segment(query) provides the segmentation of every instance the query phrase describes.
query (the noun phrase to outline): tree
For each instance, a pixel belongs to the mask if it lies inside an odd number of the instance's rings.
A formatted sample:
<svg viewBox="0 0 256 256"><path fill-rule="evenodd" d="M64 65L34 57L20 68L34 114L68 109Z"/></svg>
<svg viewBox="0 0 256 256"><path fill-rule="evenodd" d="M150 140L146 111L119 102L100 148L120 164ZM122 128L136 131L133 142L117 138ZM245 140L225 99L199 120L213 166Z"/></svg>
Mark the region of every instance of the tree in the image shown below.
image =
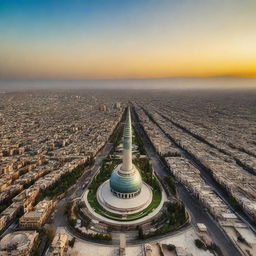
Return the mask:
<svg viewBox="0 0 256 256"><path fill-rule="evenodd" d="M74 236L71 240L69 240L68 244L72 249L75 243L76 239Z"/></svg>
<svg viewBox="0 0 256 256"><path fill-rule="evenodd" d="M195 241L194 241L197 248L202 249L206 249L205 244L199 239L195 239Z"/></svg>
<svg viewBox="0 0 256 256"><path fill-rule="evenodd" d="M143 229L140 227L138 229L138 235L139 239L143 239L144 237Z"/></svg>
<svg viewBox="0 0 256 256"><path fill-rule="evenodd" d="M174 251L176 248L176 246L172 244L169 244L166 246L169 251Z"/></svg>

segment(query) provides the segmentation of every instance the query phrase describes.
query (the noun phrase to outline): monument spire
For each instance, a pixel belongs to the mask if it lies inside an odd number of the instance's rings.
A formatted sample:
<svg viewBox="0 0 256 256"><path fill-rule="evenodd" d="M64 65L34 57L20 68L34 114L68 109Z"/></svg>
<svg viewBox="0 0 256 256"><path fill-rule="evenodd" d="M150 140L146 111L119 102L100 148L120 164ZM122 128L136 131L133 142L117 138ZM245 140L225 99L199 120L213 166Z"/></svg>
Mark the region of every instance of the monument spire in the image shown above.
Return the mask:
<svg viewBox="0 0 256 256"><path fill-rule="evenodd" d="M126 113L126 118L124 126L123 141L123 158L122 163L116 166L111 175L110 179L104 182L99 188L97 192L97 197L99 202L102 206L110 211L118 212L122 214L126 214L130 212L137 212L140 210L144 209L151 203L152 199L152 193L151 189L147 184L143 182L139 171L136 167L132 162L132 128L130 108L128 106ZM128 201L123 201L123 199Z"/></svg>
<svg viewBox="0 0 256 256"><path fill-rule="evenodd" d="M133 168L132 161L132 127L131 120L130 107L128 107L127 111L126 122L125 120L123 139L123 161L121 169L122 174L123 173L127 173L131 172Z"/></svg>

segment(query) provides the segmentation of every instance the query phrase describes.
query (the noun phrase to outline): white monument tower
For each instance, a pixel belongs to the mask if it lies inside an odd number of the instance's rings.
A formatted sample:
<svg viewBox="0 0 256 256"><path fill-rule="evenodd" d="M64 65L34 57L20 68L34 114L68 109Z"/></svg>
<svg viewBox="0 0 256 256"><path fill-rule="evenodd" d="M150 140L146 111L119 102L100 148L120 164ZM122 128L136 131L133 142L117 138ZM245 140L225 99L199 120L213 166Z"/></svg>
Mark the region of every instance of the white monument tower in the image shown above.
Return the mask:
<svg viewBox="0 0 256 256"><path fill-rule="evenodd" d="M124 127L123 142L123 157L122 164L118 165L113 171L110 179L103 183L99 188L97 192L97 197L100 204L109 211L112 212L122 214L129 214L133 213L138 212L144 209L151 203L152 199L152 191L150 186L143 182L140 173L137 168L133 165L132 160L132 131L131 116L129 107L128 107L126 119Z"/></svg>

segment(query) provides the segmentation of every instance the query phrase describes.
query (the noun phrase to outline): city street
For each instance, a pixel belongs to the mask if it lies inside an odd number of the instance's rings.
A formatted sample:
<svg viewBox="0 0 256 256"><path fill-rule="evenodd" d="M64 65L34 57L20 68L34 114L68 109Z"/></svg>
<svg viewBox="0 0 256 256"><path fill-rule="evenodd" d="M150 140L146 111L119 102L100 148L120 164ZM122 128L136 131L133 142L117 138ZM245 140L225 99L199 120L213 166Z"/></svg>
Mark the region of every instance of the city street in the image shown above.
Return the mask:
<svg viewBox="0 0 256 256"><path fill-rule="evenodd" d="M113 144L111 143L107 143L104 147L97 155L93 167L87 169L84 173L80 178L77 183L72 186L66 194L64 198L60 200L57 206L56 207L56 211L54 215L53 223L52 224L55 229L60 227L64 227L65 228L67 226L66 217L64 213L65 207L68 202L76 198L81 197L84 191L88 185L93 179L93 178L98 172L101 166L103 160L107 157L113 146Z"/></svg>

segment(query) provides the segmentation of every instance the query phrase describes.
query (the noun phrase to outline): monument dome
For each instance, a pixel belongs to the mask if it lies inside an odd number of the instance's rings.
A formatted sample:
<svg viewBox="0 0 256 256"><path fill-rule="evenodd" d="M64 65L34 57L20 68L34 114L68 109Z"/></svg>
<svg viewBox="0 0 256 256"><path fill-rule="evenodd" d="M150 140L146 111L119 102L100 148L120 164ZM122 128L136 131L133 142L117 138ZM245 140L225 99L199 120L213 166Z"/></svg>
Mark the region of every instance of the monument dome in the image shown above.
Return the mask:
<svg viewBox="0 0 256 256"><path fill-rule="evenodd" d="M112 192L129 193L139 193L141 189L142 184L142 180L139 172L134 166L134 171L133 175L129 175L127 176L121 175L118 171L119 168L120 170L120 166L118 166L117 170L114 170L111 176L110 182L110 186L112 190Z"/></svg>

